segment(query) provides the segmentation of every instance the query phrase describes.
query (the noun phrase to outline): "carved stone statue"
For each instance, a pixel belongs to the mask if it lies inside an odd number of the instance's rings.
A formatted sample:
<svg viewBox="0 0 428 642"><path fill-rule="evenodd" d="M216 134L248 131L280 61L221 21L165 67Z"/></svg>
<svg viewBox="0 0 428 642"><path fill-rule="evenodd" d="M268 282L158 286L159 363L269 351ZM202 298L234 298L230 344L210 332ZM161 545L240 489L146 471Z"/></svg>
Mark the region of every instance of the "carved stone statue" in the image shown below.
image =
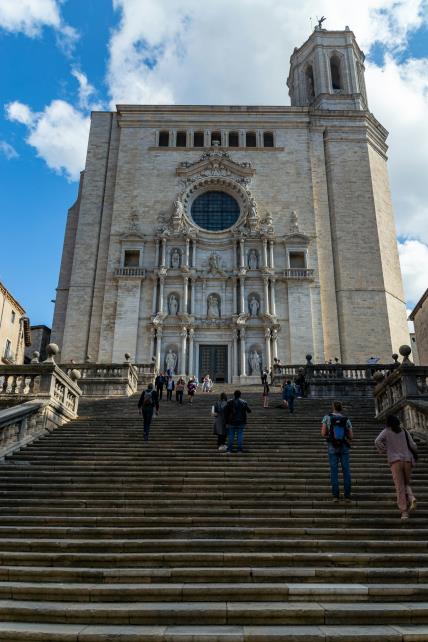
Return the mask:
<svg viewBox="0 0 428 642"><path fill-rule="evenodd" d="M218 297L215 295L210 295L208 298L207 302L208 306L208 316L210 317L219 318L220 316L220 306Z"/></svg>
<svg viewBox="0 0 428 642"><path fill-rule="evenodd" d="M166 369L172 376L173 374L174 376L177 363L177 357L176 353L173 352L170 348L169 350L165 357L165 363Z"/></svg>
<svg viewBox="0 0 428 642"><path fill-rule="evenodd" d="M254 270L258 269L258 255L257 250L253 249L251 249L248 254L248 263L249 269Z"/></svg>
<svg viewBox="0 0 428 642"><path fill-rule="evenodd" d="M225 272L222 269L220 263L220 259L219 255L214 252L209 256L208 263L208 274L210 274L214 276L216 275L225 276Z"/></svg>
<svg viewBox="0 0 428 642"><path fill-rule="evenodd" d="M178 232L183 228L184 224L184 215L185 213L183 203L178 199L174 200L174 205L173 214L171 220L173 231Z"/></svg>
<svg viewBox="0 0 428 642"><path fill-rule="evenodd" d="M255 317L258 315L260 307L260 303L259 302L255 296L250 297L249 306L250 317Z"/></svg>
<svg viewBox="0 0 428 642"><path fill-rule="evenodd" d="M174 269L178 269L180 266L181 262L181 258L180 251L176 248L174 248L171 254L171 267Z"/></svg>
<svg viewBox="0 0 428 642"><path fill-rule="evenodd" d="M250 352L249 357L249 363L251 371L251 375L259 375L261 371L261 359L259 353L256 351L258 350L254 350Z"/></svg>
<svg viewBox="0 0 428 642"><path fill-rule="evenodd" d="M178 302L177 298L174 293L169 296L168 304L169 312L170 316L176 316L178 311Z"/></svg>

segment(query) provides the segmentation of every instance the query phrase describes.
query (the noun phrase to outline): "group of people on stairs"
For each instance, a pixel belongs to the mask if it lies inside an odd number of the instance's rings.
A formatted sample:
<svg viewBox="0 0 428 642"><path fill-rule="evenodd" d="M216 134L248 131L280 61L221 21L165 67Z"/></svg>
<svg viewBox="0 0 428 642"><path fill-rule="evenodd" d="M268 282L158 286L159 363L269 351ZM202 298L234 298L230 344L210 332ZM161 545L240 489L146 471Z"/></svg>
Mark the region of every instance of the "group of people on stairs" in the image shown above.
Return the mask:
<svg viewBox="0 0 428 642"><path fill-rule="evenodd" d="M394 415L387 415L385 427L375 440L375 447L379 453L386 456L390 467L402 520L407 520L410 512L416 507L416 500L410 485L412 470L417 460L417 446L409 432L402 426L398 417ZM350 450L354 435L351 420L345 415L341 401L333 401L332 410L323 417L321 423L321 436L326 441L330 473L331 489L334 503L338 503L340 499L339 468L342 472L345 504L352 504L352 482L350 464ZM233 398L228 400L226 393L222 392L210 411L214 417L213 431L217 438L218 451L225 454L242 453L245 432L247 425L247 417L251 410L247 402L241 398L241 390L235 390ZM161 396L150 383L146 390L142 392L138 405L144 421L144 441L148 440L152 420L155 413L159 412L159 403ZM294 399L297 394L288 380L283 387L283 403L292 413L294 409ZM180 379L176 386L176 393L181 395L177 401L181 404L185 385L184 380ZM191 403L197 387L191 378L187 384L189 397ZM266 379L263 383L263 407L267 407L266 399L269 394L269 386Z"/></svg>

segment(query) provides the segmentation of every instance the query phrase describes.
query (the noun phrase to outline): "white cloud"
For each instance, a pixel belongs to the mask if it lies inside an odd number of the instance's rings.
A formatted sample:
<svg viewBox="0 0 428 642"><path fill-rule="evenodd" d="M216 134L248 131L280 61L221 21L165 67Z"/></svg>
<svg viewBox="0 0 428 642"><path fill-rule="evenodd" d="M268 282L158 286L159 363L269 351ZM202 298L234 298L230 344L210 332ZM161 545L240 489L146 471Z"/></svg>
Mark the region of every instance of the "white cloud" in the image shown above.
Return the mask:
<svg viewBox="0 0 428 642"><path fill-rule="evenodd" d="M402 243L398 243L398 247L405 288L409 304L413 307L425 291L428 286L428 245L417 240L406 240Z"/></svg>
<svg viewBox="0 0 428 642"><path fill-rule="evenodd" d="M75 77L78 82L79 86L79 105L81 109L86 110L101 110L103 107L99 101L95 101L94 98L97 93L96 89L89 82L87 77L84 73L77 69L73 69L71 73Z"/></svg>
<svg viewBox="0 0 428 642"><path fill-rule="evenodd" d="M55 171L63 174L70 180L78 180L80 172L84 166L90 121L88 117L68 103L62 100L54 100L40 113L32 112L28 106L16 101L6 106L6 113L8 118L26 125L28 129L27 143L36 149L38 156L44 159L48 166Z"/></svg>
<svg viewBox="0 0 428 642"><path fill-rule="evenodd" d="M1 140L0 141L0 153L2 154L9 160L13 159L18 158L19 155L12 145L11 145L5 141Z"/></svg>
<svg viewBox="0 0 428 642"><path fill-rule="evenodd" d="M44 26L52 28L57 32L60 44L68 50L77 37L77 32L71 27L63 22L60 12L60 0L1 0L0 5L0 28L11 33L22 33L30 37L35 37L39 36Z"/></svg>

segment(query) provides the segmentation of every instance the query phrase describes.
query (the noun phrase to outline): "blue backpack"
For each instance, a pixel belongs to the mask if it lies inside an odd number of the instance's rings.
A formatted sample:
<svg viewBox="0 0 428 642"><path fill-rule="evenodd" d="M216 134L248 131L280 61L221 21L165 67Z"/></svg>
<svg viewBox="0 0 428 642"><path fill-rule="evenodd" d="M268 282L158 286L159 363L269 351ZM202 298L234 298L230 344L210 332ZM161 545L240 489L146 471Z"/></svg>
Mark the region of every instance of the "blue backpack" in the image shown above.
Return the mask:
<svg viewBox="0 0 428 642"><path fill-rule="evenodd" d="M348 418L345 416L340 415L340 416L331 413L329 416L330 420L330 424L328 436L327 441L331 443L336 447L340 447L344 444L348 444L347 439L347 426Z"/></svg>

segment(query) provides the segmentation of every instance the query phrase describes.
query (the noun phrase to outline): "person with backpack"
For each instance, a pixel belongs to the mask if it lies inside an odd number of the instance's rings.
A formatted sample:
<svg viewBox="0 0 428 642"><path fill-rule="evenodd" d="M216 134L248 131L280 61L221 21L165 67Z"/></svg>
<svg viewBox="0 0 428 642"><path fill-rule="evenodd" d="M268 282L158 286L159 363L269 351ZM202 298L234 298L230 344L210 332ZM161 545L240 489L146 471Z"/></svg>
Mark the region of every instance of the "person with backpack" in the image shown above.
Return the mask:
<svg viewBox="0 0 428 642"><path fill-rule="evenodd" d="M183 395L185 387L185 383L184 379L180 377L177 382L175 387L176 395L176 402L180 404L181 406L183 403Z"/></svg>
<svg viewBox="0 0 428 642"><path fill-rule="evenodd" d="M237 441L237 452L243 452L243 445L244 433L247 422L247 413L252 413L246 401L240 399L241 395L241 391L237 389L234 393L234 398L228 401L225 410L225 418L228 429L228 447L226 452L229 454L233 452L235 437Z"/></svg>
<svg viewBox="0 0 428 642"><path fill-rule="evenodd" d="M283 387L282 395L284 407L289 409L290 414L294 414L294 402L296 395L296 389L294 385L291 380L287 380Z"/></svg>
<svg viewBox="0 0 428 642"><path fill-rule="evenodd" d="M332 412L322 418L321 434L325 439L327 444L330 470L331 487L334 502L338 502L340 498L339 481L339 463L341 467L343 476L345 503L351 503L351 486L352 482L351 478L349 453L353 436L353 431L351 421L342 412L343 408L342 403L338 401L333 402Z"/></svg>
<svg viewBox="0 0 428 642"><path fill-rule="evenodd" d="M163 393L163 389L166 382L166 377L165 379L164 373L159 373L155 379L155 386L159 401L162 400Z"/></svg>
<svg viewBox="0 0 428 642"><path fill-rule="evenodd" d="M145 391L143 391L138 402L138 407L143 417L144 435L144 441L148 441L149 437L150 428L154 413L154 410L159 413L159 399L157 391L153 389L153 384L150 383Z"/></svg>
<svg viewBox="0 0 428 642"><path fill-rule="evenodd" d="M396 491L397 500L397 504L401 514L401 519L406 521L409 517L409 511L413 510L416 506L416 499L410 486L412 470L418 458L417 447L409 432L405 428L400 426L400 419L396 416L391 414L386 417L386 426L377 437L375 441L375 446L380 454L386 454Z"/></svg>

